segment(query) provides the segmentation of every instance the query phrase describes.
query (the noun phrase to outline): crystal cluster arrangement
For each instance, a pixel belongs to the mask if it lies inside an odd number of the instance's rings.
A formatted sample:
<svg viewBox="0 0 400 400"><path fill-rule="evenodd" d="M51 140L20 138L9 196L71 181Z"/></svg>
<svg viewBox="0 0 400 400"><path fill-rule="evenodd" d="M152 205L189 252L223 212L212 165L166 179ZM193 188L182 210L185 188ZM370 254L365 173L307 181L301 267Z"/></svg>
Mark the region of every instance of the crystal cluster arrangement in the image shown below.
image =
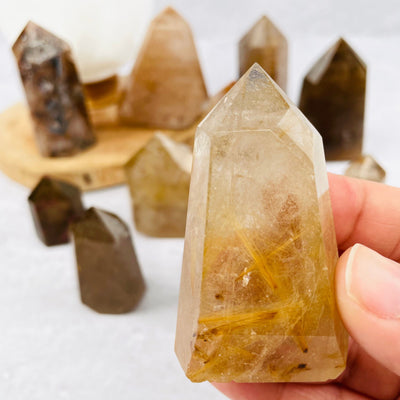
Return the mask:
<svg viewBox="0 0 400 400"><path fill-rule="evenodd" d="M347 334L339 318L333 291L334 268L338 257L321 136L257 63L249 70L200 124L196 133L180 294L175 348L179 360L186 374L192 381L239 382L298 382L321 381L335 378L345 369L347 349Z"/></svg>
<svg viewBox="0 0 400 400"><path fill-rule="evenodd" d="M141 232L153 237L183 237L185 232L186 219L192 158L192 154L189 146L174 141L163 134L157 133L152 140L129 161L126 166L127 181L129 186L133 205L135 226Z"/></svg>
<svg viewBox="0 0 400 400"><path fill-rule="evenodd" d="M322 135L327 160L345 160L357 158L361 155L362 151L364 116L367 68L365 64L345 40L339 39L317 62L308 73L304 79L299 108Z"/></svg>
<svg viewBox="0 0 400 400"><path fill-rule="evenodd" d="M85 103L83 91L71 53L69 46L63 41L34 23L29 22L12 47L17 61L28 104L30 109L37 143L41 154L45 156L55 157L60 156L70 156L87 148L95 143L95 136L90 123Z"/></svg>
<svg viewBox="0 0 400 400"><path fill-rule="evenodd" d="M109 94L107 115L92 113L98 123L114 123L158 129L182 130L181 143L170 138L168 132L156 132L151 140L125 164L125 170L131 196L135 226L139 232L155 237L185 237L175 350L184 371L192 381L239 382L318 382L336 378L346 367L348 337L339 316L333 292L334 269L338 258L323 150L329 160L352 160L345 175L378 181L384 181L385 172L371 156L362 156L363 130L367 66L342 38L322 56L304 78L298 110L286 96L288 62L287 39L265 15L238 42L240 81L230 83L214 96L208 97L190 25L169 6L152 21L131 73L126 80L116 76L85 89L92 99L103 89ZM127 225L116 215L96 208L84 209L79 189L66 182L44 177L28 198L38 236L47 245L61 244L73 239L82 302L97 312L115 314L129 312L137 307L145 291L145 284ZM13 46L31 112L40 151L45 157L73 155L92 145L95 139L85 104L85 98L68 44L30 21ZM203 118L194 137L183 130L196 124ZM94 109L104 110L103 104L93 105Z"/></svg>
<svg viewBox="0 0 400 400"><path fill-rule="evenodd" d="M101 313L119 314L131 311L137 306L145 291L145 285L137 259L128 228L124 222L114 214L94 208L85 211L81 198L81 193L78 187L67 182L49 177L43 177L29 196L28 200L38 236L48 246L61 244L69 242L72 234L74 244L81 296L82 302L94 310Z"/></svg>

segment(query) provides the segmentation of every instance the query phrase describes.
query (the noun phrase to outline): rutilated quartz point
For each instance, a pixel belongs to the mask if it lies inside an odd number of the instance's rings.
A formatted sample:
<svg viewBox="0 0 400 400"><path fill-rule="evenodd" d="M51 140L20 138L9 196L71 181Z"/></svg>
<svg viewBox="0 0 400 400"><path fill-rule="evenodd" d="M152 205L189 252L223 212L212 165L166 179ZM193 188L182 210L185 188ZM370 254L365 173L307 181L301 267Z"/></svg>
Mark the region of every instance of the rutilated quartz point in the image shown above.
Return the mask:
<svg viewBox="0 0 400 400"><path fill-rule="evenodd" d="M69 156L81 151L95 143L95 137L89 119L85 104L83 91L71 53L69 46L63 41L34 23L29 22L13 45L13 51L17 61L28 104L31 112L37 144L42 155L51 157L64 156Z"/></svg>
<svg viewBox="0 0 400 400"><path fill-rule="evenodd" d="M91 208L85 212L84 218L73 224L71 228L75 249L81 297L82 302L94 310L100 313L117 314L129 312L137 306L145 291L145 285L136 256L128 228L124 222L114 214L94 208Z"/></svg>
<svg viewBox="0 0 400 400"><path fill-rule="evenodd" d="M199 126L196 134L186 231L175 349L184 371L192 381L241 382L296 382L323 381L337 377L345 368L347 348L347 335L339 317L335 302L333 283L335 265L338 257L321 136L259 65L255 64L238 82Z"/></svg>
<svg viewBox="0 0 400 400"><path fill-rule="evenodd" d="M356 178L379 182L383 183L385 180L386 174L385 170L381 167L373 157L369 155L366 155L352 161L349 166L345 172L345 175Z"/></svg>
<svg viewBox="0 0 400 400"><path fill-rule="evenodd" d="M183 237L185 232L188 199L192 158L192 153L189 146L174 141L161 133L156 133L153 139L132 158L126 165L126 172L134 210L134 219L137 230L150 236L159 237Z"/></svg>
<svg viewBox="0 0 400 400"><path fill-rule="evenodd" d="M339 39L317 62L308 73L304 79L299 108L322 135L327 160L343 160L356 158L361 155L362 149L367 67L365 64L350 46L343 39Z"/></svg>
<svg viewBox="0 0 400 400"><path fill-rule="evenodd" d="M164 129L182 129L188 127L201 115L203 105L207 98L207 93L193 38L191 30L186 21L173 9L168 7L152 21L134 67L128 80L126 93L120 105L120 117L126 123Z"/></svg>
<svg viewBox="0 0 400 400"><path fill-rule="evenodd" d="M29 205L37 233L42 242L48 246L69 243L69 225L83 216L84 210L81 199L81 193L78 187L63 181L48 177L43 177L33 190L28 198Z"/></svg>
<svg viewBox="0 0 400 400"><path fill-rule="evenodd" d="M255 63L260 64L282 89L286 91L287 81L288 55L288 46L286 38L279 30L266 16L262 16L242 38L239 43L239 76L241 76Z"/></svg>

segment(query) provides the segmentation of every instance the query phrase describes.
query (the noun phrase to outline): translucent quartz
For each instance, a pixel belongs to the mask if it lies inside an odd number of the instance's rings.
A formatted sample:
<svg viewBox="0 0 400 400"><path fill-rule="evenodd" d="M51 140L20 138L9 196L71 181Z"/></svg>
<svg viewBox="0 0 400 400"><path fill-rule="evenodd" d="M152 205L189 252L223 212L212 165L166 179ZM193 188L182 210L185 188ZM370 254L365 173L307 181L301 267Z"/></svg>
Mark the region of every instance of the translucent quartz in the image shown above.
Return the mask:
<svg viewBox="0 0 400 400"><path fill-rule="evenodd" d="M243 75L254 63L260 64L282 89L286 91L287 81L288 53L288 47L286 38L279 30L266 16L262 16L254 25L246 35L239 41L239 76Z"/></svg>
<svg viewBox="0 0 400 400"><path fill-rule="evenodd" d="M114 214L94 208L90 208L85 213L83 218L70 226L74 242L81 297L83 303L98 312L112 314L126 313L136 308L145 291L145 285L136 256L128 228L124 222Z"/></svg>
<svg viewBox="0 0 400 400"><path fill-rule="evenodd" d="M168 7L155 18L151 23L142 47L128 81L126 93L120 105L120 117L124 122L132 124L165 129L182 129L188 127L201 115L204 102L208 99L205 85L190 27L184 19L172 8Z"/></svg>
<svg viewBox="0 0 400 400"><path fill-rule="evenodd" d="M352 159L360 156L362 151L364 115L366 84L366 75L367 69L365 64L355 52L344 40L340 39L323 55L311 69L304 79L299 108L322 135L326 158L328 160L341 160Z"/></svg>
<svg viewBox="0 0 400 400"><path fill-rule="evenodd" d="M345 369L347 349L347 334L340 320L335 302L333 284L335 266L338 256L321 138L319 134L259 65L255 64L200 124L196 133L186 232L175 349L184 371L192 381L241 382L292 382L323 381L337 377Z"/></svg>
<svg viewBox="0 0 400 400"><path fill-rule="evenodd" d="M84 208L81 199L81 193L78 187L66 182L47 177L43 177L33 190L28 199L36 230L39 237L45 244L49 246L67 243L69 242L69 224L81 218L84 212Z"/></svg>
<svg viewBox="0 0 400 400"><path fill-rule="evenodd" d="M174 141L161 133L157 133L152 140L133 157L126 165L126 172L133 205L135 223L137 230L150 236L161 237L183 237L185 230L189 190L192 153L189 146Z"/></svg>
<svg viewBox="0 0 400 400"><path fill-rule="evenodd" d="M374 181L379 182L384 182L385 180L386 174L385 170L381 167L373 157L369 155L359 157L358 159L352 161L349 166L345 172L345 175L352 177Z"/></svg>
<svg viewBox="0 0 400 400"><path fill-rule="evenodd" d="M29 22L13 46L13 51L17 61L28 104L31 112L36 138L40 152L44 156L69 156L81 151L94 144L95 138L89 119L85 104L83 91L71 53L69 46L63 41L37 25Z"/></svg>

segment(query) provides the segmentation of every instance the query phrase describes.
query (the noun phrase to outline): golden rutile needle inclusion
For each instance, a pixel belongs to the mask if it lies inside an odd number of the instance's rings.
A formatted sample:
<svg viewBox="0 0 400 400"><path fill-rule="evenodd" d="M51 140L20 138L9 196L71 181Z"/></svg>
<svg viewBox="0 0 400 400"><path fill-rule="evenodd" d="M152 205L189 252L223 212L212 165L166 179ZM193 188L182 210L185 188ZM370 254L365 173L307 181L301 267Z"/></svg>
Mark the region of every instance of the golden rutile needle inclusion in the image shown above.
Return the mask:
<svg viewBox="0 0 400 400"><path fill-rule="evenodd" d="M337 259L337 251L321 137L259 65L255 64L230 91L199 126L196 134L185 243L176 339L176 353L185 372L192 381L242 382L321 381L337 377L346 366L347 336L336 309L333 287L334 270Z"/></svg>

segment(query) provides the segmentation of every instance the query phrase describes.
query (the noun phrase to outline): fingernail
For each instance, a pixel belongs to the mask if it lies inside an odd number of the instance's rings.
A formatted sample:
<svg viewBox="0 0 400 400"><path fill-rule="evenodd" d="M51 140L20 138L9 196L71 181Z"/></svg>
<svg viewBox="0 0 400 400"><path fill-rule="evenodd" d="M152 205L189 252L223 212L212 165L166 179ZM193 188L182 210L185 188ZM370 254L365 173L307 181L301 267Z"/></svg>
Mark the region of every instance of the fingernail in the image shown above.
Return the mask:
<svg viewBox="0 0 400 400"><path fill-rule="evenodd" d="M400 319L400 265L393 261L382 256L376 252L362 245L356 243L351 250L349 256L346 268L346 290L349 296L359 303L363 308L381 318L388 319Z"/></svg>

